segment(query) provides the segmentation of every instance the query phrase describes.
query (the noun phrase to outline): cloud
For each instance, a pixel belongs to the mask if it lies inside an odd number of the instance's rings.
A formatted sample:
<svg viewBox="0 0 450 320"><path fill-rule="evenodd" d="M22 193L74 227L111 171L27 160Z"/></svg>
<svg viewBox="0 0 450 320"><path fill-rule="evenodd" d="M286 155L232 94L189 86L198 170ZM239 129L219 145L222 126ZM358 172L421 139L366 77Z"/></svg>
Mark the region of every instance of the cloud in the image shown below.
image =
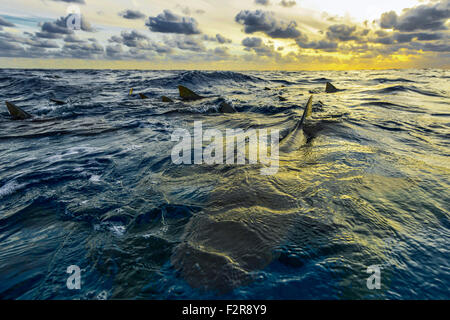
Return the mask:
<svg viewBox="0 0 450 320"><path fill-rule="evenodd" d="M391 12L386 12L381 15L380 24L381 28L388 29L394 28L397 24L397 21L398 17L395 11L389 11Z"/></svg>
<svg viewBox="0 0 450 320"><path fill-rule="evenodd" d="M337 51L338 45L336 42L329 41L324 39L323 40L315 41L308 41L308 37L303 37L296 39L296 41L297 45L301 48L308 49L312 49L326 51L328 52Z"/></svg>
<svg viewBox="0 0 450 320"><path fill-rule="evenodd" d="M328 30L326 34L327 38L331 40L345 41L356 40L358 39L358 37L355 32L356 32L356 26L350 26L343 24L339 24L337 25L333 25L328 27Z"/></svg>
<svg viewBox="0 0 450 320"><path fill-rule="evenodd" d="M124 45L129 48L134 48L139 50L150 51L154 51L160 53L167 53L172 51L171 47L161 44L156 43L151 40L145 35L142 34L135 30L128 32L123 30L119 36L113 36L107 41L113 44L112 46L116 46L111 50L113 51L118 48L116 44Z"/></svg>
<svg viewBox="0 0 450 320"><path fill-rule="evenodd" d="M82 4L85 4L85 1L83 0L53 0L51 1L58 2L74 3Z"/></svg>
<svg viewBox="0 0 450 320"><path fill-rule="evenodd" d="M232 40L225 37L220 34L216 34L216 36L215 37L206 35L203 35L203 40L208 41L221 43L220 44L232 43Z"/></svg>
<svg viewBox="0 0 450 320"><path fill-rule="evenodd" d="M387 45L394 44L402 44L409 43L415 41L434 41L444 39L449 37L445 33L435 32L430 33L428 32L395 32L389 33L379 30L374 33L377 37L371 40L371 42L383 44Z"/></svg>
<svg viewBox="0 0 450 320"><path fill-rule="evenodd" d="M105 49L105 51L106 55L110 58L116 59L120 59L125 55L125 51L122 45L118 44L113 44L115 45L107 45Z"/></svg>
<svg viewBox="0 0 450 320"><path fill-rule="evenodd" d="M178 36L166 41L166 44L170 46L170 47L174 47L179 49L182 50L186 50L196 52L202 52L206 50L205 46L203 44L199 39L189 36Z"/></svg>
<svg viewBox="0 0 450 320"><path fill-rule="evenodd" d="M280 3L281 6L289 8L295 6L297 4L296 1L292 0L282 0Z"/></svg>
<svg viewBox="0 0 450 320"><path fill-rule="evenodd" d="M125 10L119 13L119 16L121 16L126 19L134 20L139 19L145 19L146 17L146 15L137 10L133 10L129 9L127 10Z"/></svg>
<svg viewBox="0 0 450 320"><path fill-rule="evenodd" d="M10 42L1 38L0 39L0 56L5 57L23 57L27 56L27 53L23 46L20 45L16 43Z"/></svg>
<svg viewBox="0 0 450 320"><path fill-rule="evenodd" d="M41 31L44 33L57 34L61 35L72 34L73 32L73 30L67 28L66 25L61 26L56 22L44 22L41 26Z"/></svg>
<svg viewBox="0 0 450 320"><path fill-rule="evenodd" d="M85 42L84 40L80 39L74 35L72 33L71 35L67 35L64 39L64 42L75 43L80 43Z"/></svg>
<svg viewBox="0 0 450 320"><path fill-rule="evenodd" d="M242 45L248 48L251 48L260 47L262 44L263 43L261 38L257 37L246 37L246 38L242 40Z"/></svg>
<svg viewBox="0 0 450 320"><path fill-rule="evenodd" d="M425 51L438 52L450 52L450 45L448 41L447 42L435 43L413 43L412 46L417 49Z"/></svg>
<svg viewBox="0 0 450 320"><path fill-rule="evenodd" d="M230 39L228 39L223 36L219 34L216 34L217 43L218 41L221 44L230 43L233 41Z"/></svg>
<svg viewBox="0 0 450 320"><path fill-rule="evenodd" d="M76 58L81 59L86 59L101 58L104 53L104 49L102 45L96 42L87 42L85 43L66 43L61 50L57 55L64 57Z"/></svg>
<svg viewBox="0 0 450 320"><path fill-rule="evenodd" d="M380 25L382 28L408 32L419 30L446 30L447 28L445 24L450 17L450 0L446 0L438 2L434 2L424 5L417 6L413 8L405 9L399 17L394 11L387 12L382 14L380 20Z"/></svg>
<svg viewBox="0 0 450 320"><path fill-rule="evenodd" d="M266 6L269 6L270 5L270 1L268 0L255 0L255 4Z"/></svg>
<svg viewBox="0 0 450 320"><path fill-rule="evenodd" d="M67 19L71 16L69 15L65 17L61 17L53 22L45 22L40 25L41 29L41 32L36 32L36 36L41 38L50 39L55 39L62 38L63 36L72 34L75 32L67 27ZM80 30L87 32L93 32L95 31L88 21L80 14Z"/></svg>
<svg viewBox="0 0 450 320"><path fill-rule="evenodd" d="M244 33L251 34L257 32L262 32L269 36L273 38L291 38L295 39L301 35L301 33L297 28L297 23L294 21L287 22L280 20L275 17L274 13L260 10L252 11L247 10L243 10L236 15L235 21L243 25L244 25Z"/></svg>
<svg viewBox="0 0 450 320"><path fill-rule="evenodd" d="M46 56L49 51L46 49L55 49L59 48L58 44L53 41L44 41L29 33L24 34L28 37L24 37L20 35L9 33L0 33L0 56L7 57L20 57L37 58L41 57Z"/></svg>
<svg viewBox="0 0 450 320"><path fill-rule="evenodd" d="M169 10L164 10L162 13L155 17L150 17L146 24L152 32L169 33L184 34L189 35L196 34L200 34L201 32L198 27L198 23L194 18L188 17L182 17L173 13Z"/></svg>
<svg viewBox="0 0 450 320"><path fill-rule="evenodd" d="M214 55L220 57L224 58L225 57L229 57L230 55L227 47L216 47L214 50Z"/></svg>
<svg viewBox="0 0 450 320"><path fill-rule="evenodd" d="M0 26L11 27L13 27L16 26L12 23L8 21L1 17L0 18Z"/></svg>
<svg viewBox="0 0 450 320"><path fill-rule="evenodd" d="M205 13L205 11L201 9L191 9L190 7L177 4L176 7L178 9L184 14L188 16L192 14L193 13L198 14L200 15Z"/></svg>
<svg viewBox="0 0 450 320"><path fill-rule="evenodd" d="M261 38L257 37L246 37L246 38L242 40L242 44L245 48L244 50L251 52L254 52L257 56L264 57L273 57L277 59L281 59L281 54L275 50L274 46L270 43L265 45Z"/></svg>

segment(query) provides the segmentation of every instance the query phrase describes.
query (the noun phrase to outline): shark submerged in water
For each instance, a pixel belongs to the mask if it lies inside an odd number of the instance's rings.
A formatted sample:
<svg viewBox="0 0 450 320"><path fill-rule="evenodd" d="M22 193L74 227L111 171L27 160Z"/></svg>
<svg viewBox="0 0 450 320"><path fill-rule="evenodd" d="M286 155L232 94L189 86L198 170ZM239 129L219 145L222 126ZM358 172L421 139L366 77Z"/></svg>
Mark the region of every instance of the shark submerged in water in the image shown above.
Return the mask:
<svg viewBox="0 0 450 320"><path fill-rule="evenodd" d="M300 215L299 198L295 188L285 188L281 186L295 186L298 182L297 175L289 173L286 168L271 176L262 176L257 168L250 166L232 168L223 180L210 194L204 210L194 215L185 227L181 242L175 249L171 258L172 265L189 285L195 288L225 293L244 285L251 283L254 279L254 273L265 268L279 256L276 250L282 245L291 232L294 225L299 224L313 226L305 229L305 239L311 238L311 232L323 228L306 215ZM307 134L303 130L306 119L312 115L312 95L306 105L302 117L284 138L280 138L280 152L285 156L300 149L307 140Z"/></svg>

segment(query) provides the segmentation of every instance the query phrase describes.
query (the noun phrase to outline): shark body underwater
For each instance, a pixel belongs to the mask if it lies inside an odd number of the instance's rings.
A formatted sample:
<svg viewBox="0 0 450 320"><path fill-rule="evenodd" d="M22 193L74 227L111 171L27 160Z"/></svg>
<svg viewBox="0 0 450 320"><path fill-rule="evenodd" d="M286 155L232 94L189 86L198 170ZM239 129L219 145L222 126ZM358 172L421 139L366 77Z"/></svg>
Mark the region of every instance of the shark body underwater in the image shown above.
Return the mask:
<svg viewBox="0 0 450 320"><path fill-rule="evenodd" d="M288 186L298 185L297 174L289 174L289 169L281 166L279 173L271 176L262 176L257 168L237 166L230 169L220 185L211 192L203 210L192 217L185 227L181 242L174 250L170 261L180 275L190 286L201 290L217 292L223 294L250 283L254 280L255 273L265 268L278 257L277 249L284 243L295 225L310 225L304 231L305 238L313 238L311 231L319 229L313 220L306 215L299 214L300 207L297 193ZM290 153L297 152L306 141L306 134L303 130L306 119L312 115L312 95L306 105L302 117L284 138L280 139L281 156L294 156Z"/></svg>

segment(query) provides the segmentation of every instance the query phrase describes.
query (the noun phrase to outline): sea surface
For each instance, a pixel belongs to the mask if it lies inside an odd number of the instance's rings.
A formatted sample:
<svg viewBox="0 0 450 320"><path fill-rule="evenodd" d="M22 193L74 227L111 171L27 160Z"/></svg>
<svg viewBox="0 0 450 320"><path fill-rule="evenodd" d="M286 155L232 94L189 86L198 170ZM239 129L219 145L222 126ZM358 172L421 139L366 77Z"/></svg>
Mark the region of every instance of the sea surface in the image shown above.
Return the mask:
<svg viewBox="0 0 450 320"><path fill-rule="evenodd" d="M407 70L328 72L271 72L24 70L2 69L0 76L0 299L449 299L450 271L450 191L450 70ZM313 115L305 124L306 142L287 152L280 152L280 167L275 175L260 175L260 165L176 165L171 161L172 133L177 129L193 130L194 121L202 121L204 129L272 129L289 132L301 118L306 102L313 93ZM221 96L192 103L161 103L161 95L177 99L179 85L184 85L204 96ZM12 121L4 104L7 99L35 116L32 120ZM81 290L69 290L67 267L80 266ZM380 269L380 289L369 289L367 283L373 272L368 267ZM238 113L223 114L216 111L223 100L232 105ZM332 94L324 93L327 80L343 91ZM55 105L49 98L67 101L65 105ZM144 93L149 99L141 100L137 93Z"/></svg>

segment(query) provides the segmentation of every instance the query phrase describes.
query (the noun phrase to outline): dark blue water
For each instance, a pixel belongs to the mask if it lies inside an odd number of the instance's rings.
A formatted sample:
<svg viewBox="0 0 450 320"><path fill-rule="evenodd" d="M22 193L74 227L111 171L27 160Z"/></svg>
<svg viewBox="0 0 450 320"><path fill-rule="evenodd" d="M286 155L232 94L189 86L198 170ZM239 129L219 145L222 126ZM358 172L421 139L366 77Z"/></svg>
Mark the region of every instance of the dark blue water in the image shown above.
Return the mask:
<svg viewBox="0 0 450 320"><path fill-rule="evenodd" d="M450 225L449 216L450 141L449 70L324 72L84 71L0 70L0 201L0 297L4 299L216 299L448 299L450 279L449 254ZM203 121L204 128L227 129L276 128L287 132L296 125L310 93L314 93L313 115L304 126L308 142L288 153L280 153L280 169L276 175L263 176L256 165L174 165L171 160L171 133L178 128L192 129L193 121ZM201 94L222 96L188 104L159 102L162 94L176 99L179 83L195 90ZM12 121L4 104L5 99L11 101L35 116L32 120ZM66 287L67 269L71 264L81 267L81 290L70 290ZM371 291L366 285L368 266L381 266L381 289ZM223 98L236 108L236 114L223 114L216 112ZM323 93L327 80L344 90L334 94ZM146 101L127 94L130 88L149 97ZM64 105L54 105L49 98L69 101Z"/></svg>

